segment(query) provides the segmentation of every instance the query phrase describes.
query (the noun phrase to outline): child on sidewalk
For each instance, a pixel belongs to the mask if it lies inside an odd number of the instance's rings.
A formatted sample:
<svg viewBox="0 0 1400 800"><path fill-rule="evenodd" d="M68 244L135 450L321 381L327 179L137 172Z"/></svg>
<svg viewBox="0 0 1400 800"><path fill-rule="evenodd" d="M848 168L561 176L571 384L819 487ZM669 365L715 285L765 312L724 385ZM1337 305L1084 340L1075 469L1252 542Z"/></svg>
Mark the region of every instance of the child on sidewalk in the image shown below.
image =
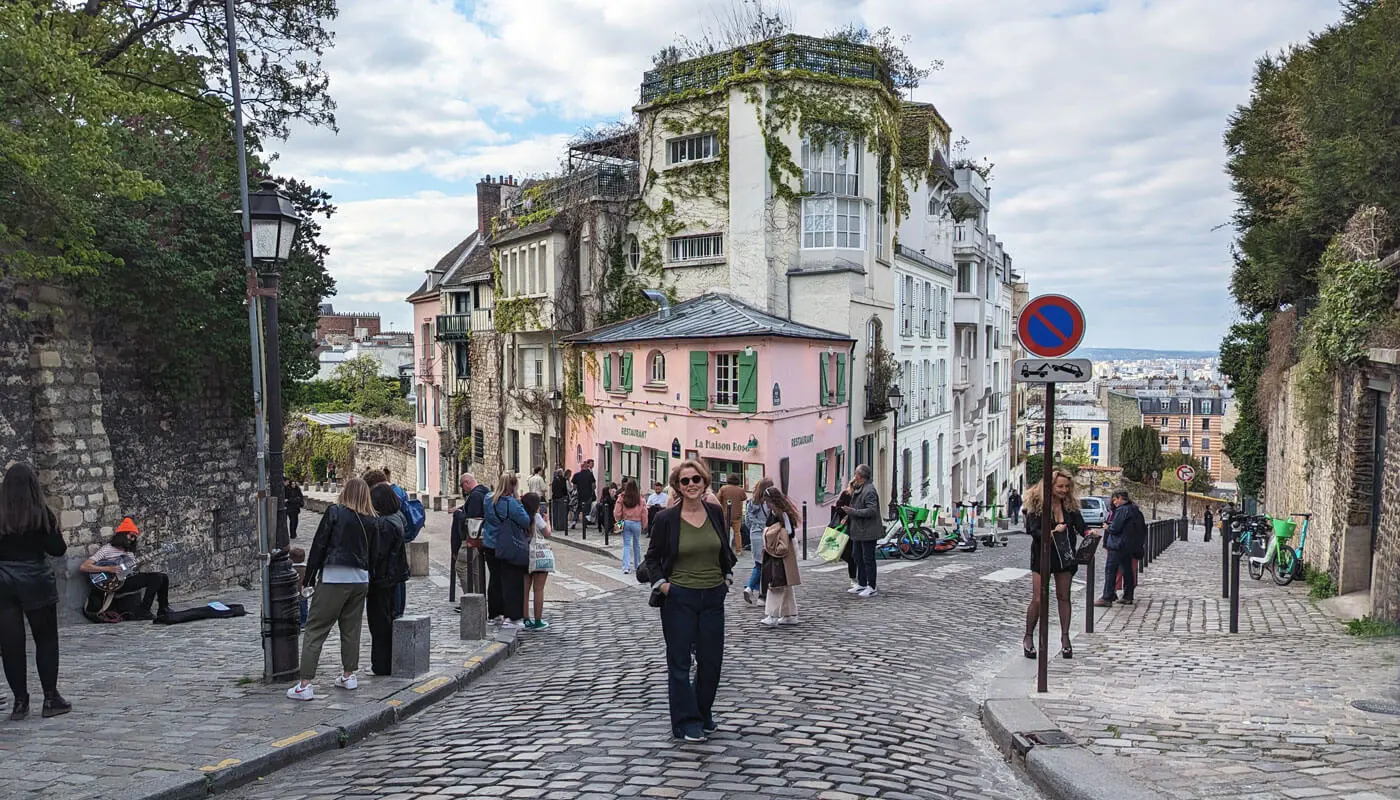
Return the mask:
<svg viewBox="0 0 1400 800"><path fill-rule="evenodd" d="M298 597L300 613L300 627L304 630L307 622L309 607L309 601L304 592L307 563L307 555L304 548L293 546L289 552L293 567L298 577Z"/></svg>

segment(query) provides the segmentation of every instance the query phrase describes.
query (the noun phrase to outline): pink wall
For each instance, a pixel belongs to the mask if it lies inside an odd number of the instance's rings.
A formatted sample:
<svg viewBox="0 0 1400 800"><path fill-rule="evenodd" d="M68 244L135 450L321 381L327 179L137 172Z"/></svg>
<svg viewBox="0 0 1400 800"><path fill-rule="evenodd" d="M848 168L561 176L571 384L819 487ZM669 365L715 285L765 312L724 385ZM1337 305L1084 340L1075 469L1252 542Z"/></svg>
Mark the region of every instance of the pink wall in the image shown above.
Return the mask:
<svg viewBox="0 0 1400 800"><path fill-rule="evenodd" d="M613 450L613 480L619 480L623 469L622 445L639 447L640 478L647 483L653 478L652 452L664 453L669 467L680 461L672 456L672 444L678 440L682 459L694 452L701 458L744 463L748 490L757 469L780 485L781 459L788 458L788 491L795 504L808 503L809 526L814 536L825 526L834 492L818 503L816 481L819 453L828 453L828 485L834 489L849 478L848 402L829 406L820 404L820 356L829 350L827 342L775 338L737 339L668 341L655 347L631 343L590 351L600 363L604 353L633 353L634 372L631 392L621 394L603 392L601 366L586 382L585 395L594 412L591 425L574 425L566 450L568 467L578 469L579 457L597 459L600 478L605 468L604 442ZM753 412L690 409L690 352L738 352L752 346L756 355L757 409ZM665 385L646 386L650 373L649 354L660 352L666 360ZM707 394L714 393L715 367L711 358ZM830 353L848 353L845 343L835 342ZM775 382L781 394L778 406L773 405ZM842 451L839 476L836 451Z"/></svg>
<svg viewBox="0 0 1400 800"><path fill-rule="evenodd" d="M419 389L420 386L436 386L441 393L444 366L441 359L441 349L430 336L427 340L430 366L433 372L432 379L428 381L423 374L425 349L424 345L423 326L427 323L430 333L435 332L435 320L440 311L439 297L434 296L413 302L413 316L415 389L419 395L419 402L425 410L427 424L418 424L417 410L415 408L415 436L427 441L427 458L426 493L437 496L440 492L442 475L438 432L433 417L433 393L431 389ZM418 445L414 445L415 472L408 481L401 484L411 491L419 490L416 462Z"/></svg>

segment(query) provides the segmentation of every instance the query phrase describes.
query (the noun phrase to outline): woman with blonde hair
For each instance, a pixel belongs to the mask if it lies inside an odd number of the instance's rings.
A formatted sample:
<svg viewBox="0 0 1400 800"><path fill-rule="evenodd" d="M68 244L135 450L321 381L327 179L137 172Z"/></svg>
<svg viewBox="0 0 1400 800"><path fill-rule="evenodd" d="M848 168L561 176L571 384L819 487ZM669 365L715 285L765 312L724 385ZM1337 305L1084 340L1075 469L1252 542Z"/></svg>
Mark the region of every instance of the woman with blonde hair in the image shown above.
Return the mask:
<svg viewBox="0 0 1400 800"><path fill-rule="evenodd" d="M649 581L660 596L661 619L666 648L670 718L673 737L689 742L703 742L716 727L712 711L721 673L725 626L724 603L736 561L722 507L704 500L711 480L708 468L697 460L687 459L673 469L670 479L673 496L681 501L656 514L643 567L637 571L640 580ZM690 679L692 663L695 668L695 680Z"/></svg>
<svg viewBox="0 0 1400 800"><path fill-rule="evenodd" d="M761 572L763 557L762 535L766 527L769 509L764 499L765 491L774 485L770 478L764 477L756 482L753 491L752 499L746 502L744 524L747 528L750 536L750 548L753 559L752 571L743 591L744 600L752 606L756 596L760 599L765 599L762 591Z"/></svg>
<svg viewBox="0 0 1400 800"><path fill-rule="evenodd" d="M530 563L530 537L531 519L517 495L519 481L516 473L508 472L500 476L496 493L488 497L484 505L483 542L493 549L495 570L491 575L499 584L503 618L501 625L503 629L523 629L526 616L526 585Z"/></svg>
<svg viewBox="0 0 1400 800"><path fill-rule="evenodd" d="M792 502L774 485L765 490L764 498L769 510L764 529L761 548L763 552L762 585L766 595L764 625L772 626L798 624L794 588L801 583L796 550L793 544L795 522L801 518Z"/></svg>
<svg viewBox="0 0 1400 800"><path fill-rule="evenodd" d="M286 692L290 699L308 701L315 698L312 682L315 677L322 648L332 626L339 628L342 674L334 681L338 687L353 691L358 685L356 673L359 666L361 628L369 589L373 542L377 541L383 521L376 513L368 484L361 478L350 478L335 503L327 509L317 529L307 563L304 585L316 588L309 611L300 665L300 681Z"/></svg>
<svg viewBox="0 0 1400 800"><path fill-rule="evenodd" d="M1068 659L1073 657L1069 631L1071 618L1070 595L1072 578L1078 568L1074 556L1078 540L1087 530L1075 493L1073 477L1067 472L1055 470L1052 475L1052 498L1046 513L1043 498L1043 484L1037 481L1024 495L1025 529L1032 537L1030 564L1033 575L1033 595L1027 608L1023 652L1025 658L1036 658L1034 634L1041 612L1042 580L1040 575L1043 520L1047 523L1052 537L1050 551L1050 571L1054 580L1061 635L1061 657Z"/></svg>

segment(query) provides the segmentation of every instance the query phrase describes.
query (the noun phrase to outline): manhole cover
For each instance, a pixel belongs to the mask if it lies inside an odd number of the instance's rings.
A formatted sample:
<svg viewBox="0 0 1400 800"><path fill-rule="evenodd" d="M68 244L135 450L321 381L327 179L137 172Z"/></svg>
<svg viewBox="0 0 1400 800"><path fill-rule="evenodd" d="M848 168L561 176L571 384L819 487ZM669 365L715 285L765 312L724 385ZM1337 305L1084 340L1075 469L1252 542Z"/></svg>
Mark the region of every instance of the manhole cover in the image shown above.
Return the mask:
<svg viewBox="0 0 1400 800"><path fill-rule="evenodd" d="M1038 746L1067 746L1075 744L1074 740L1062 731L1058 730L1049 730L1045 731L1028 732L1025 737Z"/></svg>
<svg viewBox="0 0 1400 800"><path fill-rule="evenodd" d="M1350 703L1353 707L1366 712L1393 715L1400 715L1400 703L1384 701L1368 700L1357 700Z"/></svg>

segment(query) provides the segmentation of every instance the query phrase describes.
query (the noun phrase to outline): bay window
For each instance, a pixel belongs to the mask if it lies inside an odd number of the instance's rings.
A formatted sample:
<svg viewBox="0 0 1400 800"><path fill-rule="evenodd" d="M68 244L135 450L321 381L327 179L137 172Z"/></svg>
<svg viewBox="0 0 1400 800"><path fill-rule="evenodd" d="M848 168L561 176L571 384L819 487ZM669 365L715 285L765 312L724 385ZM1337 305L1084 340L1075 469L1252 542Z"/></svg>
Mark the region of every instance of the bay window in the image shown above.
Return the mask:
<svg viewBox="0 0 1400 800"><path fill-rule="evenodd" d="M864 206L860 196L860 165L861 148L859 139L853 138L846 141L836 141L818 145L805 138L802 147L803 190L808 196L802 200L802 247L809 249L837 248L862 249L864 239Z"/></svg>

